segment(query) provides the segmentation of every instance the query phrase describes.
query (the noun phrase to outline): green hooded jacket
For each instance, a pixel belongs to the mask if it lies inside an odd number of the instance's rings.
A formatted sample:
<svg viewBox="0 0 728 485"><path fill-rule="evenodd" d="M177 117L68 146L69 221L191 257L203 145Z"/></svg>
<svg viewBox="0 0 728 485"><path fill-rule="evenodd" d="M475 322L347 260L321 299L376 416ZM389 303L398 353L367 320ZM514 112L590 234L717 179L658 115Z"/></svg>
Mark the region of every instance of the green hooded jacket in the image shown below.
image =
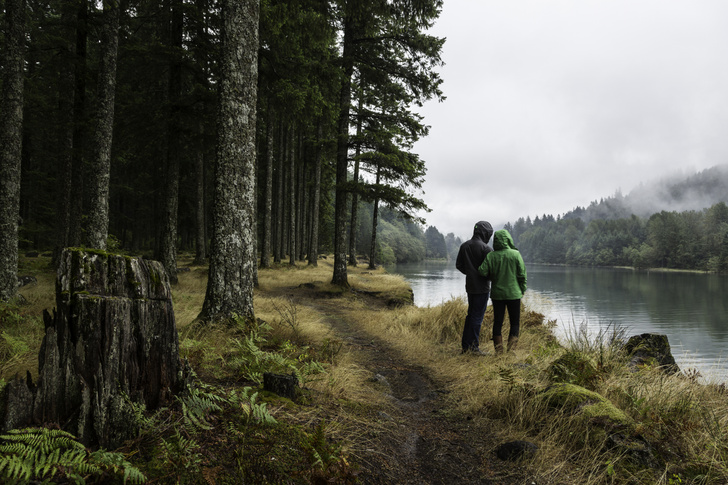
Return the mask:
<svg viewBox="0 0 728 485"><path fill-rule="evenodd" d="M522 298L527 288L527 277L525 265L519 251L515 247L512 237L507 230L497 230L494 235L493 251L487 254L485 259L478 269L481 275L489 277L491 281L491 300L517 300Z"/></svg>

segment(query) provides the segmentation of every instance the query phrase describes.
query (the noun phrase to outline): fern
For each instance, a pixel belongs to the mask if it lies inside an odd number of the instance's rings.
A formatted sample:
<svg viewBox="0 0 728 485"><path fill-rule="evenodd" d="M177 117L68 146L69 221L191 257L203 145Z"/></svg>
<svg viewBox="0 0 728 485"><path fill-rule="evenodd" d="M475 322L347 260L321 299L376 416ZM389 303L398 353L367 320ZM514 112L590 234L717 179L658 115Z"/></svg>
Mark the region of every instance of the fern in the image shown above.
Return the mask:
<svg viewBox="0 0 728 485"><path fill-rule="evenodd" d="M175 433L169 441L162 439L163 452L166 460L174 465L178 470L178 477L182 469L192 470L196 470L202 461L202 457L198 452L200 445L192 438L188 438L182 435L179 430L175 430Z"/></svg>
<svg viewBox="0 0 728 485"><path fill-rule="evenodd" d="M176 398L181 404L185 425L193 431L195 429L210 430L214 426L206 419L210 414L222 411L221 404L226 404L226 399L214 393L214 389L210 386L202 384L198 387L188 387L188 391L185 396Z"/></svg>
<svg viewBox="0 0 728 485"><path fill-rule="evenodd" d="M12 430L0 436L0 480L7 482L27 482L33 480L48 480L57 477L80 483L85 483L85 477L96 476L107 474L126 478L127 483L144 483L146 479L143 474L124 459L123 455L102 450L90 452L69 433L61 430L42 428L25 428L27 429Z"/></svg>
<svg viewBox="0 0 728 485"><path fill-rule="evenodd" d="M258 393L256 392L251 395L251 387L245 387L240 394L234 390L231 391L230 398L231 403L236 404L243 412L246 421L252 420L258 423L266 425L275 425L277 422L267 409L267 403L256 403Z"/></svg>

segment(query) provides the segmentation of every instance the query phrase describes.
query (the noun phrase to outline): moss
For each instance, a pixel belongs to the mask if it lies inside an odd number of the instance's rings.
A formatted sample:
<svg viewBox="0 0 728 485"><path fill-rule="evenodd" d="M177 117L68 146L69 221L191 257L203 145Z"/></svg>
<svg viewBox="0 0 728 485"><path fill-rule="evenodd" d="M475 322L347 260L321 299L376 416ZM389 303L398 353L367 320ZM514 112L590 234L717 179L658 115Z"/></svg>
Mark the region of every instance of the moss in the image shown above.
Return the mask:
<svg viewBox="0 0 728 485"><path fill-rule="evenodd" d="M150 272L149 270L150 278L150 279L156 289L162 286L162 280L159 274L155 269L150 267Z"/></svg>
<svg viewBox="0 0 728 485"><path fill-rule="evenodd" d="M131 287L136 288L141 287L141 282L137 280L133 269L132 262L135 259L129 256L124 256L125 261L126 275L127 282Z"/></svg>
<svg viewBox="0 0 728 485"><path fill-rule="evenodd" d="M608 400L599 394L577 385L566 383L560 383L552 386L541 394L541 398L546 400L551 407L564 409L580 413L584 417L589 420L605 420L617 425L631 425L632 421L627 415Z"/></svg>

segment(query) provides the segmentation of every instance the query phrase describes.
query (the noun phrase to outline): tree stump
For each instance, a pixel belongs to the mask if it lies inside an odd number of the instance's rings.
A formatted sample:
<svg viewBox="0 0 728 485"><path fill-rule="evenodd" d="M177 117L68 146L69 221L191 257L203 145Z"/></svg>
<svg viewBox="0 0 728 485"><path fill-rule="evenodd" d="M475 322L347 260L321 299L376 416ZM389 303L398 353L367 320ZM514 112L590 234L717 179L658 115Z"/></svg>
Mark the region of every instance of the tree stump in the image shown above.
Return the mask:
<svg viewBox="0 0 728 485"><path fill-rule="evenodd" d="M144 405L148 409L154 409L170 403L174 395L183 389L184 371L179 358L178 339L168 278L160 262L74 249L65 249L61 256L56 284L56 307L52 317L44 310L45 335L39 355L38 385L17 378L5 393L4 429L32 424L57 423L61 428L75 434L85 445L115 448L138 432L132 403ZM31 406L25 411L18 406Z"/></svg>
<svg viewBox="0 0 728 485"><path fill-rule="evenodd" d="M264 390L292 400L295 400L298 394L299 388L299 384L298 380L294 374L288 375L275 374L267 372L263 374L264 380Z"/></svg>

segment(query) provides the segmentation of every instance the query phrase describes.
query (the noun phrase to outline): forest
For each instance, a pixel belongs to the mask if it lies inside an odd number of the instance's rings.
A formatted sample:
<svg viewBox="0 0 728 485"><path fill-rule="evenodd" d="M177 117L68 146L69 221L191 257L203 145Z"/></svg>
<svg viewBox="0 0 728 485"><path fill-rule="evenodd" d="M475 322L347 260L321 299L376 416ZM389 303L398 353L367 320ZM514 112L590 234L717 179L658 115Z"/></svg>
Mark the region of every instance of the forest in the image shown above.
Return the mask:
<svg viewBox="0 0 728 485"><path fill-rule="evenodd" d="M444 100L437 71L444 41L426 33L440 13L442 0L356 2L348 0L265 0L261 1L163 0L150 2L134 0L8 0L3 2L2 73L2 125L0 243L0 297L7 299L14 290L18 251L59 253L63 247L84 247L149 256L162 262L174 284L179 251L194 252L197 262L209 261L212 284L222 273L217 268L237 264L251 283L257 266L306 260L315 265L320 254L335 254L333 283L347 286L346 264L356 263L357 254L366 254L370 265L424 258L428 251L420 213L428 211L420 190L426 172L425 161L412 151L413 143L428 133L428 127L415 109L427 100Z"/></svg>
<svg viewBox="0 0 728 485"><path fill-rule="evenodd" d="M539 263L596 266L630 266L638 268L663 268L720 272L728 271L728 187L728 166L717 166L687 177L673 177L655 182L648 186L640 185L624 197L619 190L614 196L594 201L587 207L578 207L562 216L545 215L533 218L520 218L514 223L505 224L526 260Z"/></svg>

